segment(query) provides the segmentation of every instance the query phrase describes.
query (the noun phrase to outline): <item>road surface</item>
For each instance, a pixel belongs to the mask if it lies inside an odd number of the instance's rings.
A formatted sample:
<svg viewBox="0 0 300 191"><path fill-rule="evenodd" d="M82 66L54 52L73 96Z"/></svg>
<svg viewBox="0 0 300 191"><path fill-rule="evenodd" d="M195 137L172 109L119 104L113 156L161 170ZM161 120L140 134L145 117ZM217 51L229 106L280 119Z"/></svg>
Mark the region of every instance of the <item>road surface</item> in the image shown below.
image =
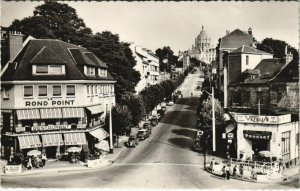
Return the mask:
<svg viewBox="0 0 300 191"><path fill-rule="evenodd" d="M180 88L183 93L184 97L177 102L173 107L169 107L164 118L160 121L159 125L154 128L150 137L142 142L135 148L129 148L124 151L112 166L102 169L83 172L66 172L51 174L45 174L17 177L2 177L2 187L19 187L26 188L30 187L41 188L109 188L128 189L132 188L141 189L147 188L156 189L181 189L185 188L190 189L201 188L212 189L210 188L223 189L281 189L292 188L286 185L252 183L236 180L224 180L210 174L203 170L203 154L193 151L192 147L195 134L196 117L196 109L198 101L197 97L190 97L192 91L194 91L193 95L197 95L196 88L199 84L199 73L189 75Z"/></svg>

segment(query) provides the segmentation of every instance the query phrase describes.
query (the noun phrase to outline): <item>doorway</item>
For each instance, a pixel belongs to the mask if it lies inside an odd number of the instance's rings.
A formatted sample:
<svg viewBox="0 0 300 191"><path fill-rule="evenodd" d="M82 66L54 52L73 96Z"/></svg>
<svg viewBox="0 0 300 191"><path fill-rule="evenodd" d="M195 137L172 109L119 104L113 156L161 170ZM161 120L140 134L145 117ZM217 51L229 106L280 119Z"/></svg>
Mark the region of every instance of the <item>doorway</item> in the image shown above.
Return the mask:
<svg viewBox="0 0 300 191"><path fill-rule="evenodd" d="M56 146L52 146L50 147L46 147L46 154L47 158L50 158L55 159L56 157L57 147Z"/></svg>

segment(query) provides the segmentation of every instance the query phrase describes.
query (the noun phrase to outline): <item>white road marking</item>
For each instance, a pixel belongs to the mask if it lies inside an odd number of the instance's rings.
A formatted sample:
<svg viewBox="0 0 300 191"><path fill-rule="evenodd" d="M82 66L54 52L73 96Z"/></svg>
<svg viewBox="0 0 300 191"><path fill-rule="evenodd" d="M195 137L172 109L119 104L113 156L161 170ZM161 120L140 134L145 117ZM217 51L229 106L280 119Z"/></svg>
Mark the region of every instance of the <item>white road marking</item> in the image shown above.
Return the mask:
<svg viewBox="0 0 300 191"><path fill-rule="evenodd" d="M114 163L114 165L121 166L186 166L197 167L201 167L204 165L193 164L189 164L173 163L160 163L155 162L151 163Z"/></svg>

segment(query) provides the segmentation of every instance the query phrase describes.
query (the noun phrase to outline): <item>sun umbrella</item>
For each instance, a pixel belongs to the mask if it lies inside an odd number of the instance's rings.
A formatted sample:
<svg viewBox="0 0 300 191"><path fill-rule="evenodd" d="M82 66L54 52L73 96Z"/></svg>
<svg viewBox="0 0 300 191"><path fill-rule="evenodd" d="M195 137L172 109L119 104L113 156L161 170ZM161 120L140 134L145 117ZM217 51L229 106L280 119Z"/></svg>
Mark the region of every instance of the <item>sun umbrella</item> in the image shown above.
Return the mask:
<svg viewBox="0 0 300 191"><path fill-rule="evenodd" d="M259 153L258 154L264 157L269 158L273 156L273 153L269 151L259 151Z"/></svg>
<svg viewBox="0 0 300 191"><path fill-rule="evenodd" d="M41 154L41 151L37 150L32 150L28 152L27 151L27 156L37 156Z"/></svg>
<svg viewBox="0 0 300 191"><path fill-rule="evenodd" d="M81 150L81 148L79 147L71 147L67 149L67 152L80 152Z"/></svg>

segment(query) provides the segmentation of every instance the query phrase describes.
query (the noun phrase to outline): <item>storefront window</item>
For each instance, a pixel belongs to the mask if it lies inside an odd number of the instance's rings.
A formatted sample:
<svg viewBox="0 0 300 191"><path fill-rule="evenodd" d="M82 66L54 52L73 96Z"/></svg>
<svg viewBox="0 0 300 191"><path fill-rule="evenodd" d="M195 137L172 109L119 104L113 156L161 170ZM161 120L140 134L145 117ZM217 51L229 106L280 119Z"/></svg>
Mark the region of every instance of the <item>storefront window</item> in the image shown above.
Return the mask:
<svg viewBox="0 0 300 191"><path fill-rule="evenodd" d="M32 97L33 95L33 86L24 86L24 97Z"/></svg>
<svg viewBox="0 0 300 191"><path fill-rule="evenodd" d="M290 159L290 131L286 131L288 132L283 132L282 135L282 158L283 160Z"/></svg>
<svg viewBox="0 0 300 191"><path fill-rule="evenodd" d="M66 86L67 88L67 96L75 96L75 85L68 85Z"/></svg>
<svg viewBox="0 0 300 191"><path fill-rule="evenodd" d="M38 95L41 96L47 96L47 86L39 86L38 90L39 88Z"/></svg>
<svg viewBox="0 0 300 191"><path fill-rule="evenodd" d="M53 96L61 96L61 86L55 86L57 85L53 86Z"/></svg>

